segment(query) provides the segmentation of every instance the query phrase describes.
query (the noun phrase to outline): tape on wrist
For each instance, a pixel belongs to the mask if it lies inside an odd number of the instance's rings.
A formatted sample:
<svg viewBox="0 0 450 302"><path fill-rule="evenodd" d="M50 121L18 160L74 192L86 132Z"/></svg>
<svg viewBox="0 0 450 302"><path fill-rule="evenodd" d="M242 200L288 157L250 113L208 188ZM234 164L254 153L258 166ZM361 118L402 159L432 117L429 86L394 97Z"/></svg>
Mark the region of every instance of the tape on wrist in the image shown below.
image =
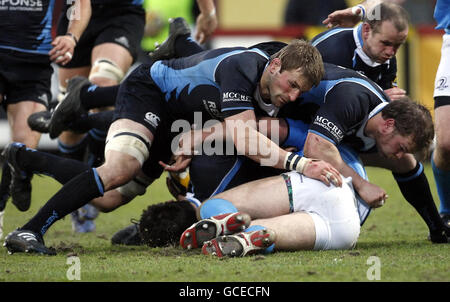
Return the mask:
<svg viewBox="0 0 450 302"><path fill-rule="evenodd" d="M294 170L303 174L303 172L307 164L311 162L311 159L305 158L307 157L302 157L298 155L291 152L288 152L288 153L285 158L284 165L285 169L288 170Z"/></svg>
<svg viewBox="0 0 450 302"><path fill-rule="evenodd" d="M216 14L216 10L217 9L213 8L208 15L210 17L214 17Z"/></svg>
<svg viewBox="0 0 450 302"><path fill-rule="evenodd" d="M364 6L360 5L357 5L352 7L352 12L354 15L358 15L361 19L361 20L365 18L366 12ZM359 8L360 10L360 11L358 14L357 11Z"/></svg>

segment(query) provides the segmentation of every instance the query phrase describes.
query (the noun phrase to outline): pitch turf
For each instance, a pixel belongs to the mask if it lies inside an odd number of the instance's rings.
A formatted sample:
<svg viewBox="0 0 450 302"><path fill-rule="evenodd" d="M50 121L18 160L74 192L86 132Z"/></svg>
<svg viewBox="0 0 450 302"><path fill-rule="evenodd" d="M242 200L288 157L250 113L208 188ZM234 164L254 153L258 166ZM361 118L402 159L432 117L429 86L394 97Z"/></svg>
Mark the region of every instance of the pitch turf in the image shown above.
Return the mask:
<svg viewBox="0 0 450 302"><path fill-rule="evenodd" d="M155 248L111 246L110 237L121 228L130 224L130 218L139 218L142 211L148 204L160 202L171 199L163 177L149 189L144 196L138 198L131 203L111 213L101 214L96 221L97 229L95 233L83 234L72 234L69 216L58 222L45 235L46 245L56 248L58 255L53 257L22 254L8 255L6 248L0 247L0 282L9 281L70 281L67 276L75 277L74 263L67 260L79 259L80 281L134 281L195 282L212 281L251 282L284 281L288 282L309 281L362 281L369 282L412 281L450 281L450 245L432 245L427 239L427 227L411 206L403 199L391 174L385 170L369 168L368 173L371 180L387 190L390 197L383 207L372 212L362 229L358 244L354 250L344 251L323 251L281 252L271 255L229 259L222 260L201 255L199 251L185 251L178 247ZM5 234L24 224L58 189L60 185L48 177L35 176L33 181L32 209L24 213L18 211L9 201L5 213ZM426 172L436 201L436 192L430 167L426 165Z"/></svg>

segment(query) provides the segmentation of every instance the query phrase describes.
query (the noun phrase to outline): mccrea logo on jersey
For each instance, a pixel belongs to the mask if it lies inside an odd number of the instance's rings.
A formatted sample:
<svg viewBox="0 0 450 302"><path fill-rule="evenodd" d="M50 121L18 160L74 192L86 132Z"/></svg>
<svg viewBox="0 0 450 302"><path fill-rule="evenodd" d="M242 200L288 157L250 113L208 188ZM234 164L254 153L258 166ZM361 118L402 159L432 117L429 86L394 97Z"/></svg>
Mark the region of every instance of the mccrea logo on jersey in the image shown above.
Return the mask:
<svg viewBox="0 0 450 302"><path fill-rule="evenodd" d="M441 77L437 82L436 90L440 90L440 91L444 90L448 88L447 79L446 77Z"/></svg>
<svg viewBox="0 0 450 302"><path fill-rule="evenodd" d="M157 128L159 124L160 120L160 118L155 114L151 112L147 112L145 115L145 119L143 119L154 127Z"/></svg>
<svg viewBox="0 0 450 302"><path fill-rule="evenodd" d="M252 100L253 99L249 96L234 92L224 92L223 95L223 102L251 102Z"/></svg>
<svg viewBox="0 0 450 302"><path fill-rule="evenodd" d="M314 124L319 126L325 129L334 136L334 138L338 141L342 140L343 138L343 133L334 123L330 121L326 118L320 116L316 116L315 121L314 119Z"/></svg>

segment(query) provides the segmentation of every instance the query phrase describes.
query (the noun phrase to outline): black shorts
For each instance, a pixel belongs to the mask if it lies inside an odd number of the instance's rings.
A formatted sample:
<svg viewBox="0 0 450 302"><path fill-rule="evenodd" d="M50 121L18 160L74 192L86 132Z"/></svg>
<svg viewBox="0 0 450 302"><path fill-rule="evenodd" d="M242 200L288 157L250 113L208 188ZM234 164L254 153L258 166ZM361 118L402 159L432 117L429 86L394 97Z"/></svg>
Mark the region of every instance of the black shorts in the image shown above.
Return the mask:
<svg viewBox="0 0 450 302"><path fill-rule="evenodd" d="M85 67L91 65L91 53L93 48L99 44L110 43L115 43L127 49L135 61L139 52L145 24L145 11L142 6L134 5L93 5L91 19L85 31L80 38L74 52L74 56L70 62L62 67L67 68ZM57 34L62 35L66 34L68 25L68 20L64 11L61 15L58 23Z"/></svg>
<svg viewBox="0 0 450 302"><path fill-rule="evenodd" d="M53 71L48 55L33 54L0 48L0 95L4 95L2 104L5 109L7 104L17 103L23 101L32 101L43 104L47 107L52 98L51 91L51 79Z"/></svg>
<svg viewBox="0 0 450 302"><path fill-rule="evenodd" d="M171 120L168 114L167 104L164 95L159 88L154 82L149 71L151 65L145 64L141 64L130 73L120 85L116 99L113 121L124 118L134 121L141 124L150 130L155 137L159 135L165 135L170 128Z"/></svg>

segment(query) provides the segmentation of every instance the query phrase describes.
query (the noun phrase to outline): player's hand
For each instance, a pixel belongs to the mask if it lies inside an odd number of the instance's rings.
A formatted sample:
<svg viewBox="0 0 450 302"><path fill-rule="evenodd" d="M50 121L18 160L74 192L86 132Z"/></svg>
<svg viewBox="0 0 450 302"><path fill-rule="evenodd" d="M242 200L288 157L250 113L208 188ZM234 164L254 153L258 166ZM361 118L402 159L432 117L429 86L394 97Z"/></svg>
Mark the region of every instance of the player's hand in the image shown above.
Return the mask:
<svg viewBox="0 0 450 302"><path fill-rule="evenodd" d="M387 198L389 197L383 189L376 185L369 182L365 181L364 185L360 188L359 187L358 193L363 200L371 207L373 208L377 208L383 206Z"/></svg>
<svg viewBox="0 0 450 302"><path fill-rule="evenodd" d="M167 164L159 160L159 164L163 167L165 171L177 172L184 171L189 165L192 159L192 155L188 155L178 154L180 155L175 155L175 162L172 164Z"/></svg>
<svg viewBox="0 0 450 302"><path fill-rule="evenodd" d="M339 171L335 169L332 165L322 160L314 159L306 165L303 171L303 174L308 177L319 180L326 184L328 186L332 184L338 187L342 187L342 179Z"/></svg>
<svg viewBox="0 0 450 302"><path fill-rule="evenodd" d="M52 43L53 48L49 51L50 60L57 64L66 65L72 58L74 53L74 49L76 45L75 40L71 36L67 35L62 35L64 36L59 36L54 39Z"/></svg>
<svg viewBox="0 0 450 302"><path fill-rule="evenodd" d="M201 14L197 17L196 24L196 31L195 38L199 44L203 44L212 34L216 29L218 25L218 21L216 16L215 14L211 15Z"/></svg>
<svg viewBox="0 0 450 302"><path fill-rule="evenodd" d="M405 97L406 95L406 91L402 89L397 87L395 87L388 89L384 90L384 91L389 97L392 101L399 100Z"/></svg>
<svg viewBox="0 0 450 302"><path fill-rule="evenodd" d="M353 12L351 7L343 10L338 10L328 15L328 16L322 23L328 27L326 28L339 27L352 27L359 23L361 19L359 15L357 15L361 13L361 9L359 8L355 10L355 13Z"/></svg>

